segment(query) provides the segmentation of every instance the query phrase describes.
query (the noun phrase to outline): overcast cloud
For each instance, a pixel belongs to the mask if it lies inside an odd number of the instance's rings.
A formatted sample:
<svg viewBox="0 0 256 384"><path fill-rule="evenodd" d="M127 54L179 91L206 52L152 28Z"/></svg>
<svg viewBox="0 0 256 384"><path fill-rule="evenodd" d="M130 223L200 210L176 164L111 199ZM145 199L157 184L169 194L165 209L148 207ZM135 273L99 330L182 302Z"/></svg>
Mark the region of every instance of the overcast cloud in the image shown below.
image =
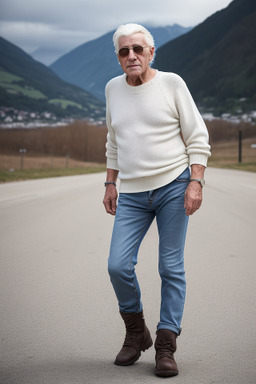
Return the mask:
<svg viewBox="0 0 256 384"><path fill-rule="evenodd" d="M226 7L232 0L132 0L124 2L116 0L0 0L0 35L30 53L39 48L49 49L67 52L85 42L98 37L114 29L120 24L130 22L136 22L158 26L171 25L175 23L185 26L195 26L217 11Z"/></svg>

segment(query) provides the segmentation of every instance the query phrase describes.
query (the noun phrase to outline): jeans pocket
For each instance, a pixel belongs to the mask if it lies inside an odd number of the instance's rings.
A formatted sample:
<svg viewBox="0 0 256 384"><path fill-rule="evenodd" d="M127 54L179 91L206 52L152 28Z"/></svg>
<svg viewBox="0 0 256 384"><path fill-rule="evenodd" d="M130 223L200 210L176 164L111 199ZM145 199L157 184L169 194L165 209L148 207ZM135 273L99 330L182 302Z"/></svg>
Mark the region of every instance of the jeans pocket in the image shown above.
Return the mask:
<svg viewBox="0 0 256 384"><path fill-rule="evenodd" d="M175 179L175 181L183 183L188 183L190 180L190 171L188 167L187 167L184 172Z"/></svg>

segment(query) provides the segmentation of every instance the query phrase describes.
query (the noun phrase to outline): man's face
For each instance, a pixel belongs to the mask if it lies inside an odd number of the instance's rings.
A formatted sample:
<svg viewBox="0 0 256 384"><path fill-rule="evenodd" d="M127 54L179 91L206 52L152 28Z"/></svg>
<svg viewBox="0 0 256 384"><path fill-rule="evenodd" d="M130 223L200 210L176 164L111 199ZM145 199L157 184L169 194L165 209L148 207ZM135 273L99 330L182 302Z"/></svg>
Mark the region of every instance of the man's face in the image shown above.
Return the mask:
<svg viewBox="0 0 256 384"><path fill-rule="evenodd" d="M127 75L128 79L134 79L143 76L149 69L149 62L153 59L154 51L154 47L149 47L145 39L144 34L140 33L136 33L132 35L120 37L119 42L119 49L126 47L131 48L138 45L144 47L142 53L136 53L130 48L128 56L123 57L118 54L118 59L123 70Z"/></svg>

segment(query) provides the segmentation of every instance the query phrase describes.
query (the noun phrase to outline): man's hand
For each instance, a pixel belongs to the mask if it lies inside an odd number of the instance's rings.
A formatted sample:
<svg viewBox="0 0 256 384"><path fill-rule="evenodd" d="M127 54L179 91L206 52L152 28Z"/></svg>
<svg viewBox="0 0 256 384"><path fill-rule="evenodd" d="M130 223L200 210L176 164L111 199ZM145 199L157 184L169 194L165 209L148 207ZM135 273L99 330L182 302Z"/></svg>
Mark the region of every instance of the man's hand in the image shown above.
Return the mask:
<svg viewBox="0 0 256 384"><path fill-rule="evenodd" d="M105 194L103 201L103 203L105 207L106 212L114 216L116 212L117 200L118 195L117 190L114 184L111 184L114 182L115 184L118 176L118 170L108 168L107 170L106 181L111 183L106 185Z"/></svg>
<svg viewBox="0 0 256 384"><path fill-rule="evenodd" d="M185 195L184 207L186 210L186 214L187 216L191 215L200 208L200 207L202 203L202 187L200 183L196 181L191 181L188 186L186 190ZM193 164L192 166L191 164L191 179L203 179L204 175L205 167L201 165L197 164Z"/></svg>
<svg viewBox="0 0 256 384"><path fill-rule="evenodd" d="M194 181L190 182L186 190L185 195L184 207L186 210L186 214L187 216L191 215L200 208L200 207L202 203L202 186L197 181Z"/></svg>
<svg viewBox="0 0 256 384"><path fill-rule="evenodd" d="M104 195L103 203L105 207L106 212L112 215L115 215L116 211L117 199L118 195L116 187L112 184L108 184L106 187L105 196Z"/></svg>

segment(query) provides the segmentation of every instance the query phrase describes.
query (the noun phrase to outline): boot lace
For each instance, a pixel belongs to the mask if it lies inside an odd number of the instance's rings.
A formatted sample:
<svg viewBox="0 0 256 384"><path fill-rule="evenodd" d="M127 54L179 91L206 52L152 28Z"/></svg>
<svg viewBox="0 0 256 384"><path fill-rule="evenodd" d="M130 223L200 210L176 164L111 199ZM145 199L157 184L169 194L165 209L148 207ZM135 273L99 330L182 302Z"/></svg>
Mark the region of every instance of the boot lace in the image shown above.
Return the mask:
<svg viewBox="0 0 256 384"><path fill-rule="evenodd" d="M138 339L137 334L129 332L127 332L125 338L123 346L133 346L137 345Z"/></svg>
<svg viewBox="0 0 256 384"><path fill-rule="evenodd" d="M175 348L173 344L172 340L168 340L164 338L162 338L158 340L158 345L156 346L157 354L158 358L160 359L164 357L168 357L169 358L174 359L173 355L175 351Z"/></svg>
<svg viewBox="0 0 256 384"><path fill-rule="evenodd" d="M143 337L143 330L140 330L136 329L136 327L133 321L129 319L126 322L126 334L123 346L129 346L136 347L138 343L140 338Z"/></svg>

